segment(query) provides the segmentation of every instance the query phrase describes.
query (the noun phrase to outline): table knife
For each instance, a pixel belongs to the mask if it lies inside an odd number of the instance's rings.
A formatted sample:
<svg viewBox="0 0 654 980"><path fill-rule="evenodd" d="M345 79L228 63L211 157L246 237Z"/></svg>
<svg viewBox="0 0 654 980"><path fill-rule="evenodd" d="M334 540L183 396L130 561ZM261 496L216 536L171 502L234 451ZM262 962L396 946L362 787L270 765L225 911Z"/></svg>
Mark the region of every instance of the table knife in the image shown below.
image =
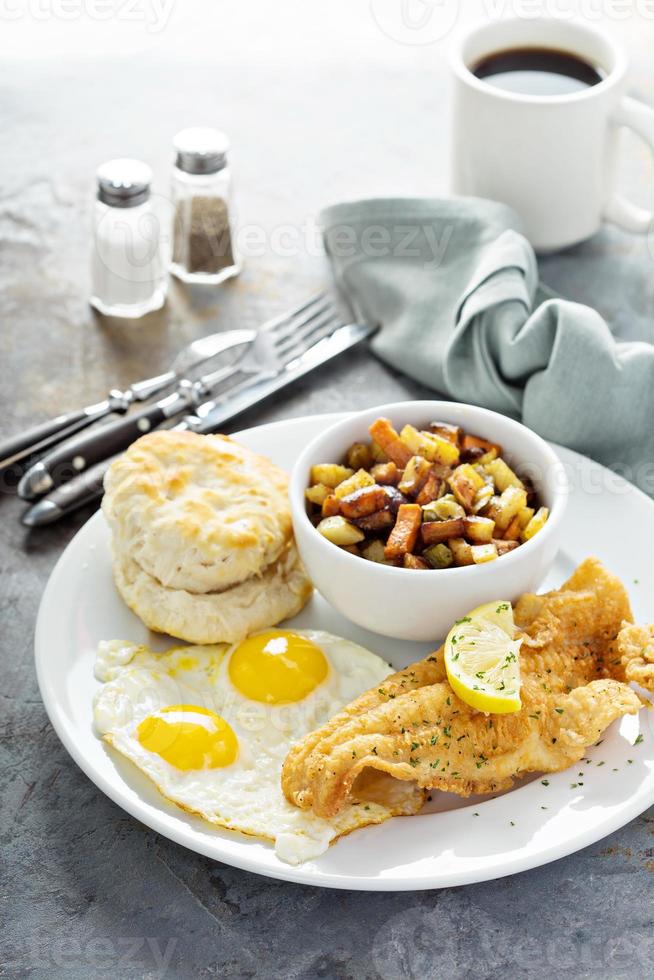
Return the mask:
<svg viewBox="0 0 654 980"><path fill-rule="evenodd" d="M207 433L213 432L282 389L371 336L377 328L366 324L348 324L339 328L327 338L321 340L300 357L291 362L274 378L247 381L222 397L207 402L198 407L196 414L185 418L173 429ZM117 456L101 461L52 491L27 510L22 518L22 523L30 528L55 522L83 505L93 502L102 496L104 474Z"/></svg>

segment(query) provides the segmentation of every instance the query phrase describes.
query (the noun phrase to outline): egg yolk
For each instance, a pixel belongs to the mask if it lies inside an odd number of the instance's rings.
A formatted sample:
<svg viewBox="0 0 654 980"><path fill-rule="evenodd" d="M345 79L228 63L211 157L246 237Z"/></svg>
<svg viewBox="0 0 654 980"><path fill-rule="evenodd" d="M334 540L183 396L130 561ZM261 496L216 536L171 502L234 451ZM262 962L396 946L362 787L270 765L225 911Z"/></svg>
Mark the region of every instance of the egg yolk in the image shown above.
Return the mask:
<svg viewBox="0 0 654 980"><path fill-rule="evenodd" d="M229 667L230 678L235 687L244 695L252 700L269 704L275 704L298 701L304 698L324 680L328 671L328 663L321 649L305 637L286 631L268 630L248 638L236 648L231 657Z"/></svg>
<svg viewBox="0 0 654 980"><path fill-rule="evenodd" d="M216 713L203 707L191 705L176 705L166 707L144 719L137 728L137 738L143 748L157 754L173 767L183 771L222 768L234 762L238 754L238 740L230 725Z"/></svg>

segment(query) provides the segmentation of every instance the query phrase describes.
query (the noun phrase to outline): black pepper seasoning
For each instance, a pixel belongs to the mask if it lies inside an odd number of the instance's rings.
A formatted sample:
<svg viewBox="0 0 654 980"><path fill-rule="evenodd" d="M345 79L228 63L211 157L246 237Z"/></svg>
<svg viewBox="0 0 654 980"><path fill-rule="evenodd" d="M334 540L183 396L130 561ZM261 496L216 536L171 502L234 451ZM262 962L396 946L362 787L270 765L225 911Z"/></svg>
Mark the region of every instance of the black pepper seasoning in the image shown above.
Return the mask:
<svg viewBox="0 0 654 980"><path fill-rule="evenodd" d="M232 221L232 180L227 156L229 145L225 134L213 129L198 128L184 130L176 135L174 143L176 153L173 177L174 221L171 272L187 283L219 283L239 273L240 265L235 246Z"/></svg>

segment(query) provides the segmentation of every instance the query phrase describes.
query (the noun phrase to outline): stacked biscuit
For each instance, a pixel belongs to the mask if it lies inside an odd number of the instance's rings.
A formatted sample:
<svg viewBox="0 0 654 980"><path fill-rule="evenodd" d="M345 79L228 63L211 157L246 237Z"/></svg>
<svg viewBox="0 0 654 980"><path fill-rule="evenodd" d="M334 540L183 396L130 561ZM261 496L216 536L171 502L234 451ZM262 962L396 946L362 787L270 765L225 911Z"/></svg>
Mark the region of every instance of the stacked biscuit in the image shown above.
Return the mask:
<svg viewBox="0 0 654 980"><path fill-rule="evenodd" d="M286 474L269 461L221 435L199 435L189 432L161 431L142 436L111 467L106 475L103 511L112 531L113 568L116 585L126 603L150 629L197 643L238 642L255 630L269 627L300 610L313 590L303 569L293 541Z"/></svg>

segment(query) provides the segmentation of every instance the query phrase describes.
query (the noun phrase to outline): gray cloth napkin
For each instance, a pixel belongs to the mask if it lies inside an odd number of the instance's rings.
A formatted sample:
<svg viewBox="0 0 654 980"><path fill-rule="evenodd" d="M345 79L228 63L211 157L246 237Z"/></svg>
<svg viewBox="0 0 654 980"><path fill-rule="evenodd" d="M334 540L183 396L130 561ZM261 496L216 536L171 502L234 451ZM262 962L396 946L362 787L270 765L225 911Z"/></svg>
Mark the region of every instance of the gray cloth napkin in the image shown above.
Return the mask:
<svg viewBox="0 0 654 980"><path fill-rule="evenodd" d="M519 231L519 218L508 208L492 201L470 198L442 199L374 199L329 206L321 215L325 246L338 285L359 317L382 325L371 346L381 359L427 386L460 401L475 403L517 418L544 437L582 452L625 476L650 494L654 494L654 346L644 342L616 342L601 315L587 306L552 297L538 285L537 263L531 246Z"/></svg>

